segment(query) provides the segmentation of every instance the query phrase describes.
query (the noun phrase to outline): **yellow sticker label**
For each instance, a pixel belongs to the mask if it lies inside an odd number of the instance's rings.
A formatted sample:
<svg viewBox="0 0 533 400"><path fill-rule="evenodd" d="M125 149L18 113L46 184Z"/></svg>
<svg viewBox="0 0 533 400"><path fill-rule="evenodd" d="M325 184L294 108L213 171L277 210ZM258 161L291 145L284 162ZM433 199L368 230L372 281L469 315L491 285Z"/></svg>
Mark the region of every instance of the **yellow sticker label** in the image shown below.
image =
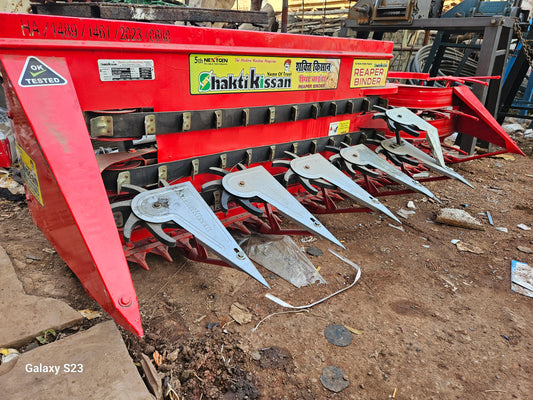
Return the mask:
<svg viewBox="0 0 533 400"><path fill-rule="evenodd" d="M26 187L33 195L39 202L44 207L38 176L37 169L34 161L17 143L16 150L21 161L21 165L22 169L21 174Z"/></svg>
<svg viewBox="0 0 533 400"><path fill-rule="evenodd" d="M353 63L350 84L350 88L371 87L377 87L384 86L386 82L386 78L389 66L389 60L354 60Z"/></svg>
<svg viewBox="0 0 533 400"><path fill-rule="evenodd" d="M338 84L340 65L340 59L308 58L296 58L253 56L248 55L242 56L201 54L191 54L189 58L190 76L190 94L242 93L336 89Z"/></svg>
<svg viewBox="0 0 533 400"><path fill-rule="evenodd" d="M343 121L338 121L330 123L328 135L330 136L340 134L344 134L349 132L350 128L350 120L341 120Z"/></svg>

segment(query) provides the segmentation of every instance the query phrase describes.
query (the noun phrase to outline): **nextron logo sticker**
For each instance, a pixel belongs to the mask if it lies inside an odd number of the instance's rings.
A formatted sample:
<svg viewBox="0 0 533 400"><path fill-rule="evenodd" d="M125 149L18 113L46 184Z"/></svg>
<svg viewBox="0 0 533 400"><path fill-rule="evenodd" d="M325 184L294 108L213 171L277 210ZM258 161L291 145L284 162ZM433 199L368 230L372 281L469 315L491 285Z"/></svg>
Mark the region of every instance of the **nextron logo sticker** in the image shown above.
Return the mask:
<svg viewBox="0 0 533 400"><path fill-rule="evenodd" d="M19 86L24 87L52 86L57 85L65 85L68 81L44 63L35 57L32 56L27 58L23 71L19 79Z"/></svg>

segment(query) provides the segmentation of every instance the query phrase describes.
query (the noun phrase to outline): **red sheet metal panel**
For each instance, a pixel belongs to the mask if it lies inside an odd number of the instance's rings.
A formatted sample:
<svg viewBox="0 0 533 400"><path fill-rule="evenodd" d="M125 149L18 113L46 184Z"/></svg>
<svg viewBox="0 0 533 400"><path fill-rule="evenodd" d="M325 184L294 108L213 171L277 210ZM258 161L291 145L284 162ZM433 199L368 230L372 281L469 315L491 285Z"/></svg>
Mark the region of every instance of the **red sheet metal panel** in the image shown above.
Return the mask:
<svg viewBox="0 0 533 400"><path fill-rule="evenodd" d="M0 167L3 168L9 168L12 164L13 161L11 155L12 153L10 144L7 138L0 138Z"/></svg>
<svg viewBox="0 0 533 400"><path fill-rule="evenodd" d="M64 57L69 68L82 110L126 109L136 107L150 107L157 111L176 111L247 107L327 101L338 99L360 98L366 95L395 92L396 86L384 84L393 45L389 42L227 30L42 16L21 16L3 14L0 29L0 48L11 53L49 55ZM329 124L343 118L328 118L318 122L297 122L289 126L251 127L245 130L182 133L158 138L160 162L254 145L274 143L328 134ZM291 61L292 88L288 89L264 90L244 90L199 92L193 75L199 65L216 74L250 75L252 69L259 71L267 78L272 74L280 74L279 65L283 65L287 60ZM129 60L144 63L147 74L139 79L111 78L116 80L103 81L106 69L118 68ZM308 76L297 71L299 61L314 69L316 63L331 64L331 69L325 73ZM315 77L329 79L321 82L304 81ZM228 60L225 66L207 59ZM334 78L335 84L329 84L330 78Z"/></svg>
<svg viewBox="0 0 533 400"><path fill-rule="evenodd" d="M459 106L460 111L478 117L477 120L470 118L459 117L456 128L458 132L463 132L483 140L487 141L505 149L509 152L518 154L525 155L484 106L468 87L464 86L453 87L455 96L454 103Z"/></svg>
<svg viewBox="0 0 533 400"><path fill-rule="evenodd" d="M17 141L17 149L22 161L22 173L27 193L28 203L33 219L61 256L78 277L89 294L121 325L139 335L143 335L136 295L98 167L67 64L63 58L39 57L40 64L30 64L25 56L0 55L3 68L3 76L9 78L7 97L14 116L14 128Z"/></svg>
<svg viewBox="0 0 533 400"><path fill-rule="evenodd" d="M352 60L376 59L389 60L392 56L392 42L370 41L349 39L212 29L59 17L0 14L0 49L28 54L38 49L40 54L46 53L67 58L82 110L88 110L139 107L153 107L159 111L195 110L220 108L223 103L226 107L252 107L267 104L288 104L296 102L309 102L337 98L360 97L361 89L349 89ZM337 90L323 90L279 92L225 94L219 93L215 96L191 95L189 85L189 54L244 55L253 60L254 56L313 59L318 58L341 59L339 86ZM154 61L154 79L107 82L102 82L99 75L98 60L120 60L124 59Z"/></svg>

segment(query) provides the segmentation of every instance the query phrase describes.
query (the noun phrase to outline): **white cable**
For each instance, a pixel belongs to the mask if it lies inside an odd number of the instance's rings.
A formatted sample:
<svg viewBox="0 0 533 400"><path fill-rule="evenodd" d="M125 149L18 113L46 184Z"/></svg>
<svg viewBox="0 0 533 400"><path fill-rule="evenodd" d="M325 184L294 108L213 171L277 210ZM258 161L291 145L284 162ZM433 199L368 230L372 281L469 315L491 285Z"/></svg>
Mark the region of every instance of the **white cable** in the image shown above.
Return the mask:
<svg viewBox="0 0 533 400"><path fill-rule="evenodd" d="M265 297L283 307L292 309L292 311L288 311L278 312L268 315L259 322L252 330L252 332L256 330L262 322L271 317L275 315L296 312L307 311L309 310L305 310L325 301L326 300L336 295L345 291L354 286L359 279L361 275L361 268L350 260L344 257L329 249L331 253L357 270L356 276L354 280L350 285L335 292L313 303L301 306L294 306L288 303L269 293L266 294Z"/></svg>

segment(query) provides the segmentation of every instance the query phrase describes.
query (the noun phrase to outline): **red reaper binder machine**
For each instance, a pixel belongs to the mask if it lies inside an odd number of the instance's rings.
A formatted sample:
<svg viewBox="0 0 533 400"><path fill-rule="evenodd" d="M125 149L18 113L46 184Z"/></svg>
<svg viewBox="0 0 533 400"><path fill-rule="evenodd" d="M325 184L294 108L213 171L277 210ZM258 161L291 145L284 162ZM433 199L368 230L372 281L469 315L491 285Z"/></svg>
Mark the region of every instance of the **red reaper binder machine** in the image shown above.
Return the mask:
<svg viewBox="0 0 533 400"><path fill-rule="evenodd" d="M296 223L303 230L343 246L315 215L337 212L374 211L394 220L398 218L377 199L382 195L414 191L434 197L413 175L430 170L432 179L450 178L471 185L448 165L475 157L443 144L443 139L456 131L499 146L499 152L522 153L466 86L431 87L388 83L389 68L393 46L392 42L191 27L39 15L0 14L0 69L30 212L37 224L89 293L120 325L142 337L143 333L138 304L127 261L148 269L145 254L154 252L171 261L167 248L174 245L190 259L238 268L268 288L268 284L227 230L278 234L298 232L281 228L280 216ZM361 207L340 208L338 201L349 197Z"/></svg>

